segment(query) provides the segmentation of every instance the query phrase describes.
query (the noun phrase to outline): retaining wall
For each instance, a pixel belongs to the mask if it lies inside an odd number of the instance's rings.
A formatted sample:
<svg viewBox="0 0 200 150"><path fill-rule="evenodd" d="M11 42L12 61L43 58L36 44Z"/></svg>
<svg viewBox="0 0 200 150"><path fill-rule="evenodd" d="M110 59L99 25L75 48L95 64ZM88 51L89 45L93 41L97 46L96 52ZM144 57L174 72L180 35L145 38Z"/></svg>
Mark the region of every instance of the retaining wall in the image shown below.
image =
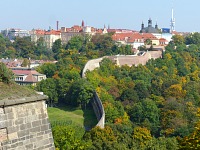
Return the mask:
<svg viewBox="0 0 200 150"><path fill-rule="evenodd" d="M0 100L0 150L55 150L53 138L50 123L49 123L47 111L45 101L48 98L45 96L39 95L37 96L24 98L20 99L10 100Z"/></svg>

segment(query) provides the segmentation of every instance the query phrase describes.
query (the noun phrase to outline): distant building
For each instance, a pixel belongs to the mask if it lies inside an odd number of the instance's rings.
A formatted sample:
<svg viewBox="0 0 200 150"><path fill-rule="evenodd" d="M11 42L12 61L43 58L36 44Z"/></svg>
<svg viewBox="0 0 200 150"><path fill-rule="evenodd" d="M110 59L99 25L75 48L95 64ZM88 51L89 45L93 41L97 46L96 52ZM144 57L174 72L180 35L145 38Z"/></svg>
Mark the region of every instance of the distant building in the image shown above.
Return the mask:
<svg viewBox="0 0 200 150"><path fill-rule="evenodd" d="M31 32L31 41L35 42L35 44L38 40L38 39L42 37L43 38L48 49L51 49L53 45L53 44L57 39L61 39L61 32L57 30L47 30L49 31L44 30L36 29L38 30L33 29Z"/></svg>
<svg viewBox="0 0 200 150"><path fill-rule="evenodd" d="M130 45L133 47L131 48L137 49L141 46L146 45L146 41L149 40L150 40L152 45L159 45L160 43L158 38L151 33L140 33L137 32L133 33L117 33L113 34L112 39L118 43L121 44L126 45Z"/></svg>
<svg viewBox="0 0 200 150"><path fill-rule="evenodd" d="M72 26L71 28L61 27L61 40L63 44L67 44L70 39L75 36L79 36L90 35L92 36L98 34L104 34L108 33L108 32L105 26L104 27L103 29L99 29L86 25L85 25L84 21L82 21L81 26L77 25Z"/></svg>
<svg viewBox="0 0 200 150"><path fill-rule="evenodd" d="M35 86L37 82L39 82L46 79L46 75L38 73L36 70L29 68L11 68L14 74L15 78L15 82L20 85L31 85Z"/></svg>
<svg viewBox="0 0 200 150"><path fill-rule="evenodd" d="M144 23L142 21L140 33L160 33L160 31L158 27L157 22L154 28L152 25L152 22L151 17L148 21L148 26L146 27L144 27Z"/></svg>
<svg viewBox="0 0 200 150"><path fill-rule="evenodd" d="M30 36L30 34L28 30L25 30L12 28L10 29L6 29L1 31L1 34L5 37L9 38L10 40L14 40L16 36L17 37L21 37L22 38L23 37Z"/></svg>

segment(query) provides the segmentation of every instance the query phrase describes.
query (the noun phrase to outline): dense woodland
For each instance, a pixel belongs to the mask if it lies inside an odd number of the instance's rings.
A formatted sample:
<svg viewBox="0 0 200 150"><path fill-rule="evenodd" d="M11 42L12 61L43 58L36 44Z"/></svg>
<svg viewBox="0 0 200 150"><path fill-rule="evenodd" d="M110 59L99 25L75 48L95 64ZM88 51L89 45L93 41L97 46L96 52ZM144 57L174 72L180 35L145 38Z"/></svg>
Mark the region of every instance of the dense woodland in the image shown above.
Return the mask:
<svg viewBox="0 0 200 150"><path fill-rule="evenodd" d="M78 130L73 126L58 126L53 129L55 144L58 149L103 149L110 150L117 149L121 150L136 149L153 150L200 149L200 68L200 33L194 33L184 37L179 35L175 35L172 42L167 46L162 59L151 60L144 66L140 65L136 67L134 66L130 67L126 66L118 67L110 59L104 59L101 63L99 68L91 72L87 72L86 79L81 79L81 72L86 62L90 59L96 58L107 55L124 54L131 54L131 46L121 46L112 41L111 35L97 35L92 37L75 37L71 39L67 45L62 45L60 40L55 41L52 50L46 50L44 42L41 38L37 43L33 43L27 38L16 38L15 43L11 43L6 39L0 36L0 53L1 57L17 58L50 59L55 59L59 62L55 64L47 63L36 69L41 73L46 74L48 78L40 82L35 88L49 96L48 106L55 106L59 104L70 105L74 107L87 108L95 89L103 103L106 115L106 125L104 130L96 127L88 131Z"/></svg>

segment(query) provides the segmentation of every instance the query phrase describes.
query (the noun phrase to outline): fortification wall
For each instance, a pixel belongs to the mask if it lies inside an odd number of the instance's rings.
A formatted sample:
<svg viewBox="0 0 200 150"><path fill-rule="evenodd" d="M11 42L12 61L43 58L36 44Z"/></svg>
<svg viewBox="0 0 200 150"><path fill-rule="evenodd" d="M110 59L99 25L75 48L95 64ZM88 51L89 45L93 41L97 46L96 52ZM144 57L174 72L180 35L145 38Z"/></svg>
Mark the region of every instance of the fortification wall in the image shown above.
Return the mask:
<svg viewBox="0 0 200 150"><path fill-rule="evenodd" d="M20 99L10 100L0 100L0 150L55 150L54 143L51 128L48 118L48 116L45 101L48 98L45 96L37 96Z"/></svg>
<svg viewBox="0 0 200 150"><path fill-rule="evenodd" d="M96 126L101 127L99 128L104 128L105 122L105 115L104 108L101 101L98 96L96 92L94 94L93 100L91 101L93 108L94 111L96 115L98 122ZM103 58L99 58L97 59L89 60L86 64L82 72L82 77L85 78L85 74L87 70L91 71L98 67L99 67L99 63L101 62Z"/></svg>
<svg viewBox="0 0 200 150"><path fill-rule="evenodd" d="M99 128L104 128L105 122L105 115L104 108L101 101L98 96L96 92L94 93L94 97L92 101L92 105L95 113L98 120L98 122L96 126L101 127Z"/></svg>
<svg viewBox="0 0 200 150"><path fill-rule="evenodd" d="M99 67L100 65L99 64L103 59L104 57L96 59L94 59L90 60L86 63L82 72L82 77L85 78L85 75L86 71L89 71L87 70L91 71Z"/></svg>
<svg viewBox="0 0 200 150"><path fill-rule="evenodd" d="M136 66L140 64L144 65L151 59L151 55L149 52L145 52L142 56L128 55L120 56L105 56L101 58L90 60L87 62L82 72L82 77L85 78L85 73L86 75L87 70L91 71L99 67L100 67L100 63L103 59L104 58L108 58L115 62L116 62L116 64L120 66L125 65L131 66L134 65ZM98 120L98 122L96 126L98 126L102 128L104 128L105 120L105 115L104 108L101 101L98 96L96 92L94 93L94 97L92 101L92 105L95 113ZM154 57L156 58L160 58L159 55L157 56Z"/></svg>

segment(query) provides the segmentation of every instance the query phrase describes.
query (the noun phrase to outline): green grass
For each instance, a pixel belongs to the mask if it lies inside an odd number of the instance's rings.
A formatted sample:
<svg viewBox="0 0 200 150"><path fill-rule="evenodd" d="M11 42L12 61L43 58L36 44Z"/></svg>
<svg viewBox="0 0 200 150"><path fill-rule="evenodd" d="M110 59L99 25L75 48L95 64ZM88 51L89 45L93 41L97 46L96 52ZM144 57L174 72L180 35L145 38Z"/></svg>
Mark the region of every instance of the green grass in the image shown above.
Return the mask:
<svg viewBox="0 0 200 150"><path fill-rule="evenodd" d="M92 108L89 107L85 110L84 111L79 108L75 108L68 106L61 106L56 108L50 107L46 110L48 110L49 119L51 124L55 123L56 122L70 122L74 125L80 126L81 127L85 127L87 129L93 127L97 124L97 120Z"/></svg>
<svg viewBox="0 0 200 150"><path fill-rule="evenodd" d="M25 97L29 97L34 95L38 95L33 90L29 89L26 87L18 85L15 83L10 84L6 84L2 82L0 82L0 100L5 99L13 99Z"/></svg>

